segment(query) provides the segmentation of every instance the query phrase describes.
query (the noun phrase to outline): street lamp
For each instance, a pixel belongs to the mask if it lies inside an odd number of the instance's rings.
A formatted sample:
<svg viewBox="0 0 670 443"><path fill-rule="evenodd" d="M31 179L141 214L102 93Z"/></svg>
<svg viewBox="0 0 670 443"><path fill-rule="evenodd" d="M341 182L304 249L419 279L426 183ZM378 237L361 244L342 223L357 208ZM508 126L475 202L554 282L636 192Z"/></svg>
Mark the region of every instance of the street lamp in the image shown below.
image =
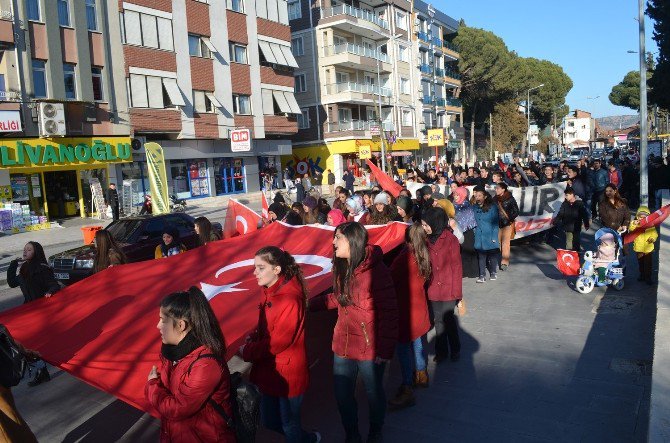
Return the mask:
<svg viewBox="0 0 670 443"><path fill-rule="evenodd" d="M639 24L639 47L640 93L640 145L639 149L640 163L640 205L648 206L648 185L647 136L647 98L645 49L644 4L644 0L638 0L639 16L638 20Z"/></svg>
<svg viewBox="0 0 670 443"><path fill-rule="evenodd" d="M526 107L528 123L527 142L527 147L524 151L524 156L525 156L530 148L531 139L530 118L530 92L534 90L538 89L544 86L544 84L541 84L537 86L529 89L528 88Z"/></svg>
<svg viewBox="0 0 670 443"><path fill-rule="evenodd" d="M377 61L377 76L378 110L379 108L378 115L380 136L381 152L382 159L381 162L382 170L386 173L386 153L384 139L382 116L381 84L380 75L380 64L379 55L381 52L381 47L385 44L380 44L376 46L376 52L375 57ZM390 44L391 42L395 42L396 39L402 35L400 34L394 34L389 40L386 44Z"/></svg>

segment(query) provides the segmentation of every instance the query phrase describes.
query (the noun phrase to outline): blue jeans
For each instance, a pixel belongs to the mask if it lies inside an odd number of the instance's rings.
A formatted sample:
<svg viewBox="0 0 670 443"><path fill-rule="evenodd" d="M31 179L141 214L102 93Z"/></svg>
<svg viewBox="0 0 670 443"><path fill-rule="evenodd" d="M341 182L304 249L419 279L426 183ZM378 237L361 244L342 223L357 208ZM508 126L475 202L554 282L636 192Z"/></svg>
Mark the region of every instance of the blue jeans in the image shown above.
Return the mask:
<svg viewBox="0 0 670 443"><path fill-rule="evenodd" d="M427 365L423 347L422 336L412 342L404 343L398 343L396 347L402 375L402 384L406 386L413 386L413 370L419 371L426 370ZM413 356L415 360L411 360Z"/></svg>
<svg viewBox="0 0 670 443"><path fill-rule="evenodd" d="M303 430L301 424L301 416L300 412L303 399L303 395L292 397L276 397L263 394L260 407L261 421L264 427L270 430L275 431L284 435L287 443L298 443L309 442L311 435Z"/></svg>
<svg viewBox="0 0 670 443"><path fill-rule="evenodd" d="M355 395L356 383L359 372L363 379L369 405L370 433L380 432L384 422L386 407L386 399L383 384L383 376L386 363L376 364L371 360L361 361L345 358L335 355L333 369L335 395L342 422L348 437L359 435L358 422L358 409Z"/></svg>

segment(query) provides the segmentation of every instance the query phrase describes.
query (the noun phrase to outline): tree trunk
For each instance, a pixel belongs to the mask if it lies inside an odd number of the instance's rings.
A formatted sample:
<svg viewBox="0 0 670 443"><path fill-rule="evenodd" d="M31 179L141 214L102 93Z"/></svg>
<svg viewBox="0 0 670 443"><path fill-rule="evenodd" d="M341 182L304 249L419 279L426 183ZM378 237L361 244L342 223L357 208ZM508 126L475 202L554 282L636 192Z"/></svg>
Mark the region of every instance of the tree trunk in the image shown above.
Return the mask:
<svg viewBox="0 0 670 443"><path fill-rule="evenodd" d="M474 148L475 140L475 127L476 109L477 107L476 102L473 106L472 112L470 132L470 146L468 152L468 161L474 157L475 147Z"/></svg>

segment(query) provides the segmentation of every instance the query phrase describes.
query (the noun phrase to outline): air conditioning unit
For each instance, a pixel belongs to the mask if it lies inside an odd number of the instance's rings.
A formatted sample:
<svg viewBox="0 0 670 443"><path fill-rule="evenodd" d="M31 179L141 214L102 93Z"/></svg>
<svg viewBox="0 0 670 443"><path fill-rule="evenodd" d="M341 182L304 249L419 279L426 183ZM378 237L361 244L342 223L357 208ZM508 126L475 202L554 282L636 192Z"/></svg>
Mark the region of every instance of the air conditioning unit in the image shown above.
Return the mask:
<svg viewBox="0 0 670 443"><path fill-rule="evenodd" d="M39 102L39 134L43 137L52 137L65 136L66 132L65 115L63 103Z"/></svg>

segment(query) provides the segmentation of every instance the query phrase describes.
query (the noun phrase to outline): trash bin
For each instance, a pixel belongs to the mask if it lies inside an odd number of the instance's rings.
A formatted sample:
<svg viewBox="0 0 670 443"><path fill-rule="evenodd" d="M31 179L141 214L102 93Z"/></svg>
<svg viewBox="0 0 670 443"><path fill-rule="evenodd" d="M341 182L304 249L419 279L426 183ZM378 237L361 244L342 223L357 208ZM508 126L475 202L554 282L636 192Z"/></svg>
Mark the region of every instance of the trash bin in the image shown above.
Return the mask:
<svg viewBox="0 0 670 443"><path fill-rule="evenodd" d="M104 228L101 226L86 226L81 228L82 234L83 234L84 244L87 245L93 244L95 238L96 232Z"/></svg>

